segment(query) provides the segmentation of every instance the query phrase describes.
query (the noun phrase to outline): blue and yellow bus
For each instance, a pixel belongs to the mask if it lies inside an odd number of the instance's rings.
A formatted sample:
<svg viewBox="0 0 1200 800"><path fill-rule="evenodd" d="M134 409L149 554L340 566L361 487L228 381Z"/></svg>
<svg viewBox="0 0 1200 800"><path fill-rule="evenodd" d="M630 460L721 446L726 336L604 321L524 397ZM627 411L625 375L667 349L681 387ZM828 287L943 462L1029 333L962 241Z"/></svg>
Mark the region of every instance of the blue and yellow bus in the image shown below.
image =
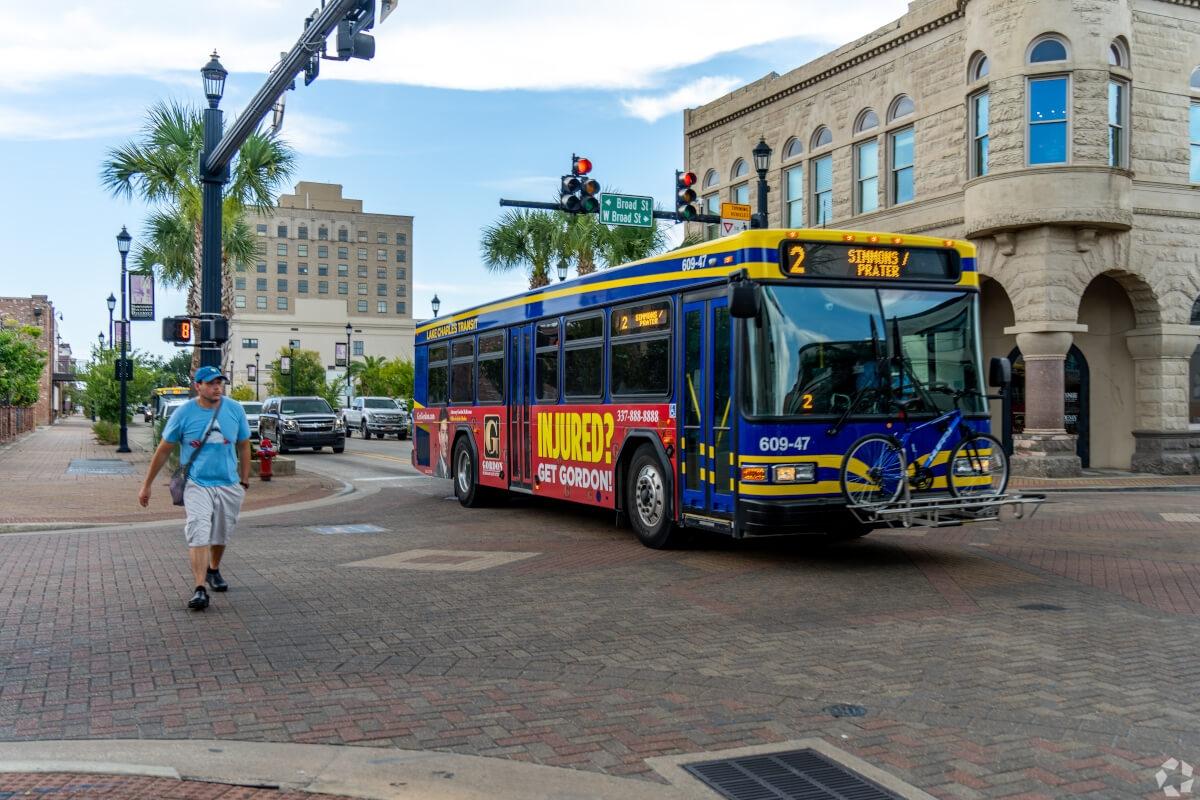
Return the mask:
<svg viewBox="0 0 1200 800"><path fill-rule="evenodd" d="M424 473L452 479L459 502L471 508L508 491L616 509L648 547L668 546L690 527L742 536L819 532L837 537L859 536L870 528L848 512L838 477L850 444L867 434L889 432L895 423L895 410L877 398L863 403L866 387L878 385L881 348L903 359L912 380L960 390L959 405L973 430L988 431L981 365L975 249L968 241L855 231L766 229L747 231L479 306L418 326L416 338L413 464ZM912 419L931 418L953 407L949 392L908 410ZM926 490L944 489L947 453L938 453ZM914 442L928 456L940 436L934 425Z"/></svg>

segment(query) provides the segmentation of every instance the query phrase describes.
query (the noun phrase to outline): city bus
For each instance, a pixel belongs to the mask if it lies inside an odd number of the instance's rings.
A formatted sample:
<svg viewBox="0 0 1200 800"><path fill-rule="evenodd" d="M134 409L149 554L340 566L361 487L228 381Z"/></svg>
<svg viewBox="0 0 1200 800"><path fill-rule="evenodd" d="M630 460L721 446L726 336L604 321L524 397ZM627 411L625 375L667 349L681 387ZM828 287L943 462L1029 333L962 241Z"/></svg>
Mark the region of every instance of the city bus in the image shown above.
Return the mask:
<svg viewBox="0 0 1200 800"><path fill-rule="evenodd" d="M972 429L987 433L989 424L980 349L979 282L973 245L965 241L852 230L749 230L503 299L420 324L416 331L413 465L425 474L452 479L459 502L471 508L512 492L614 509L648 547L667 547L693 529L744 536L813 533L835 538L860 537L876 525L851 513L838 476L848 449L864 435L892 431L898 411L864 389L879 383L883 352L907 365L896 381L943 387L945 394L922 393L925 405L904 405L905 419L929 420L957 406ZM937 452L931 473L916 492L945 490L948 452ZM940 441L936 425L914 433L914 450L927 455Z"/></svg>
<svg viewBox="0 0 1200 800"><path fill-rule="evenodd" d="M146 411L145 418L147 422L158 419L162 404L169 400L187 400L192 394L191 387L160 387L153 390Z"/></svg>

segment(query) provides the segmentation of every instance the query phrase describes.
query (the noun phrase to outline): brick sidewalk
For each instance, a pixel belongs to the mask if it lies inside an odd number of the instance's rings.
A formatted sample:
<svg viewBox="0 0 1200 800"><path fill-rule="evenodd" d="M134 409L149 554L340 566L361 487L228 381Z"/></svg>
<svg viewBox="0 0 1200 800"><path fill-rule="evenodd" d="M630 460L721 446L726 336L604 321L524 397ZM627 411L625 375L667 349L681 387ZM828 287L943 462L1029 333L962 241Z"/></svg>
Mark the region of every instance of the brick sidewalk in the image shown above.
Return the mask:
<svg viewBox="0 0 1200 800"><path fill-rule="evenodd" d="M136 497L151 457L148 426L130 426L129 436L132 453L118 454L115 446L98 445L91 430L91 420L75 416L62 419L56 425L39 429L0 450L0 525L31 523L130 523L183 518L183 510L172 505L167 487L171 476L166 468L161 471L148 508L140 508ZM337 491L341 485L329 479L303 472L266 482L253 480L242 510L246 511L319 499ZM67 469L76 459L118 460L130 464L132 471L127 475L72 474Z"/></svg>
<svg viewBox="0 0 1200 800"><path fill-rule="evenodd" d="M123 775L64 773L0 773L0 800L14 800L51 797L63 800L90 800L94 798L164 800L353 800L343 796L259 788L183 780Z"/></svg>

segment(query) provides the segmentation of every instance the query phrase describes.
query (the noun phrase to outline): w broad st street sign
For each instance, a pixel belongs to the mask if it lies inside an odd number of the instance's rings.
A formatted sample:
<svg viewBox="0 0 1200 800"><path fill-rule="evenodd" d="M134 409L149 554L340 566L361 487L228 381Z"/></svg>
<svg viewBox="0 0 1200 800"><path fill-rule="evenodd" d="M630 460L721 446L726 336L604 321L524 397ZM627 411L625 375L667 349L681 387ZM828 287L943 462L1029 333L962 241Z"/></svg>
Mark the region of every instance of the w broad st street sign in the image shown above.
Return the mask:
<svg viewBox="0 0 1200 800"><path fill-rule="evenodd" d="M649 228L653 227L653 198L646 196L636 196L607 193L600 193L600 223L605 224Z"/></svg>

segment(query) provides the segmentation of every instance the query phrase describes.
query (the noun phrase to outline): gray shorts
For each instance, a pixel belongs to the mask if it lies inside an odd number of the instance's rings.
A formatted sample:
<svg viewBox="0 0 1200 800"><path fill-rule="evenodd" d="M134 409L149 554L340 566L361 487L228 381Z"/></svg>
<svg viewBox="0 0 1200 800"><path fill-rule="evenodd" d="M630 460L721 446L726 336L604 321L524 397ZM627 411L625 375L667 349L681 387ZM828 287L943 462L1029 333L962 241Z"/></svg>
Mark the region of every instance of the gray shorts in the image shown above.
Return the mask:
<svg viewBox="0 0 1200 800"><path fill-rule="evenodd" d="M245 491L240 484L217 486L202 486L189 481L186 486L184 495L186 515L185 537L189 547L199 547L211 545L225 545L236 524L245 495Z"/></svg>

